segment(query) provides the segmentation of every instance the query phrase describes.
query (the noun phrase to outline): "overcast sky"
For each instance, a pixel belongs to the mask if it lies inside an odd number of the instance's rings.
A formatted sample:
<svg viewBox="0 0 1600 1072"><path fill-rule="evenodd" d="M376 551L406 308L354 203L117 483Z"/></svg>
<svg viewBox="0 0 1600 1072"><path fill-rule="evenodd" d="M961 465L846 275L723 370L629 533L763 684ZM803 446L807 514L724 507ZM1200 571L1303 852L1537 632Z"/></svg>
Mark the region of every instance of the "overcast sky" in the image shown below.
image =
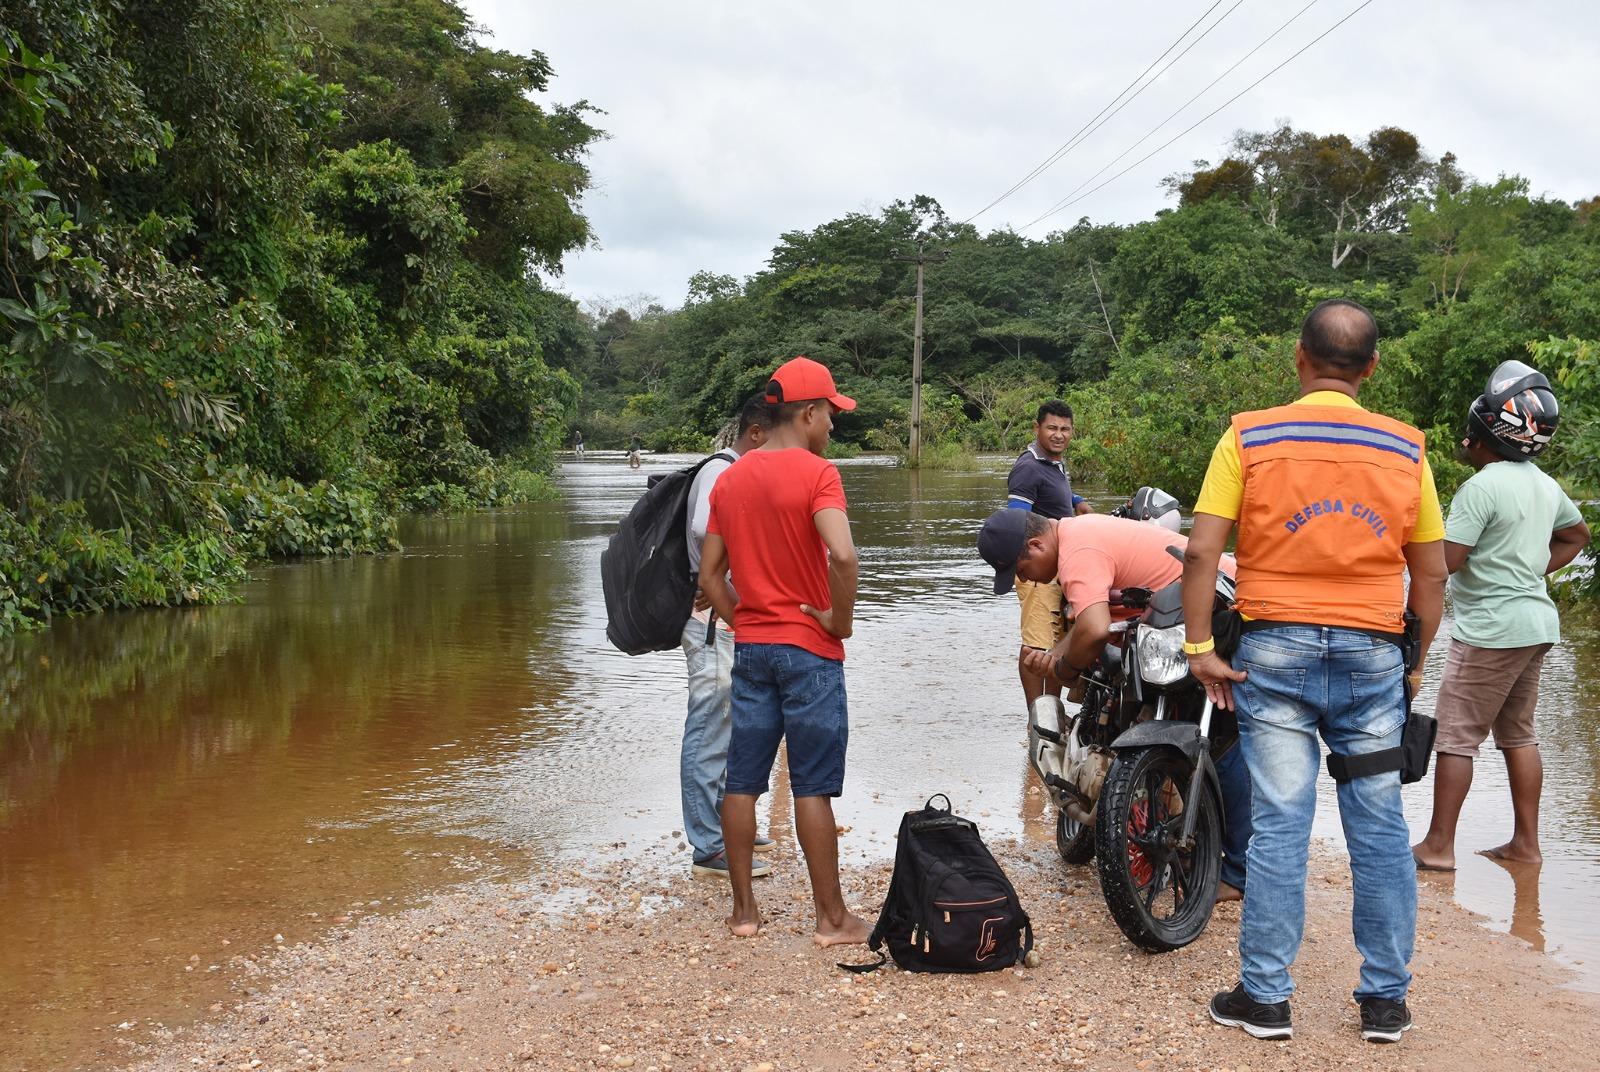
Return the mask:
<svg viewBox="0 0 1600 1072"><path fill-rule="evenodd" d="M552 101L587 100L606 112L595 121L610 135L591 152L594 187L584 201L598 247L569 257L559 287L581 299L652 295L670 306L682 302L688 277L700 268L743 277L762 268L778 234L925 192L957 220L975 213L1062 145L1212 5L1211 1L886 3L862 0L527 3L523 0L464 0L497 48L546 51L556 70ZM1223 0L1188 39L1217 26L1140 95L1041 176L974 222L985 229L1010 225L1036 238L1085 214L1097 222L1138 222L1168 204L1159 179L1199 158L1218 160L1231 133L1288 119L1298 128L1360 136L1384 124L1409 128L1434 156L1453 150L1465 171L1486 179L1504 171L1528 177L1534 191L1570 200L1600 194L1600 34L1592 1L1514 3L1473 0L1377 0L1257 87L1119 179L1044 223L1023 227L1139 139L1300 9L1306 0ZM1315 0L1306 12L1192 105L1086 188L1112 176L1210 112L1356 8L1361 0Z"/></svg>

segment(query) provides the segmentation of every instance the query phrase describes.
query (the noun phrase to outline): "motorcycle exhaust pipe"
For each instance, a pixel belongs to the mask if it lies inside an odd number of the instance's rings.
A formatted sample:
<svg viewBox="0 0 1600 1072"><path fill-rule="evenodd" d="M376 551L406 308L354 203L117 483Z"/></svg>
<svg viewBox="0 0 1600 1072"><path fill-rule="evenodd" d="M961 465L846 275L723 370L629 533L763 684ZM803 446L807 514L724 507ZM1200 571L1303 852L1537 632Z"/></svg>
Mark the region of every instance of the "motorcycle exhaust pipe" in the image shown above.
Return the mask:
<svg viewBox="0 0 1600 1072"><path fill-rule="evenodd" d="M1087 810L1075 799L1069 799L1064 804L1065 813L1073 820L1085 826L1093 826L1095 820L1093 810Z"/></svg>

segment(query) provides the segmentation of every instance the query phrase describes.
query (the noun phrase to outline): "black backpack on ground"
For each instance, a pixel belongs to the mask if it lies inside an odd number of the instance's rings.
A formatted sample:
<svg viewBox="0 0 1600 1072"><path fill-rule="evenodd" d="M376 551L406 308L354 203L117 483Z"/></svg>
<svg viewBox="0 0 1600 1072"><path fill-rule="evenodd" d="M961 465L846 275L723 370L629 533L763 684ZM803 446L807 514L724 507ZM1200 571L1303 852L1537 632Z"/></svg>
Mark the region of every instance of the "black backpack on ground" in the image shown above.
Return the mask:
<svg viewBox="0 0 1600 1072"><path fill-rule="evenodd" d="M701 469L715 457L736 458L728 452L720 451L690 467L655 478L622 521L601 557L601 577L607 616L606 637L617 648L630 656L679 647L685 623L692 612L697 579L689 570L687 525L692 484Z"/></svg>
<svg viewBox="0 0 1600 1072"><path fill-rule="evenodd" d="M1031 925L1009 880L983 842L974 823L952 813L948 797L937 793L922 809L905 813L900 826L894 871L880 916L869 940L869 947L880 955L877 963L839 966L854 973L874 970L885 962L883 947L907 971L972 973L1002 970L1021 962L1034 943ZM945 809L933 808L933 800L944 797Z"/></svg>

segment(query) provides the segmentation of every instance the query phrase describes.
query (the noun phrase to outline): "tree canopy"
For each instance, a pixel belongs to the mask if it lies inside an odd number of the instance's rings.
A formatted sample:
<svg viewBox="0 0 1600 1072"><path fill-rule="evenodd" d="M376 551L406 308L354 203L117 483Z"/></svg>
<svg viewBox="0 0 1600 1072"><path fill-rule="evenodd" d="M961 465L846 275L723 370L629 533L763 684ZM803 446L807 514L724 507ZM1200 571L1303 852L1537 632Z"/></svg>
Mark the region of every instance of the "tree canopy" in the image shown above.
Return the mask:
<svg viewBox="0 0 1600 1072"><path fill-rule="evenodd" d="M0 282L0 633L57 612L215 597L248 555L347 552L390 545L395 510L503 502L536 493L578 397L577 381L545 359L546 340L563 357L583 333L574 303L541 287L533 270L558 271L563 257L591 240L580 202L590 180L583 154L598 136L588 104L541 104L553 73L548 57L492 50L451 0L317 0L214 0L178 5L135 0L0 0L0 200L5 266Z"/></svg>

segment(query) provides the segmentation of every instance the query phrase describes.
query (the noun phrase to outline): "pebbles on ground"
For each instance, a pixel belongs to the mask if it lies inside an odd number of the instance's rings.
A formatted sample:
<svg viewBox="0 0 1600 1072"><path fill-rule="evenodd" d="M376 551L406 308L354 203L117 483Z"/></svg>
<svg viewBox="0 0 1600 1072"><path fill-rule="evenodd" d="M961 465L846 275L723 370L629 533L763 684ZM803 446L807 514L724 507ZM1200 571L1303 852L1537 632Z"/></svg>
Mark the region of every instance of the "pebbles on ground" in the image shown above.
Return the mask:
<svg viewBox="0 0 1600 1072"><path fill-rule="evenodd" d="M881 1069L1228 1069L1253 1072L1331 1067L1399 1069L1449 1067L1526 1072L1531 1067L1595 1068L1588 1045L1600 999L1560 988L1563 969L1513 939L1486 931L1444 894L1424 884L1412 1004L1418 1027L1396 1048L1361 1043L1351 991L1359 961L1350 943L1348 866L1340 859L1316 857L1308 893L1308 935L1296 972L1294 1041L1267 1044L1210 1023L1204 1002L1236 981L1238 904L1220 906L1207 933L1191 947L1158 956L1135 950L1108 918L1091 868L1069 868L1027 845L995 843L1035 926L1039 958L988 976L918 975L889 968L864 976L848 976L835 966L865 950L816 948L810 941L810 903L802 861L779 853L774 876L757 885L767 924L757 939L733 940L723 928L727 886L647 871L637 860L590 870L562 884L537 876L525 886L437 896L423 908L341 924L314 944L283 945L262 958L267 974L236 978L237 1004L210 1006L210 1021L127 1042L130 1066L142 1072L212 1069L435 1069L506 1068L764 1072ZM846 870L846 889L857 911L872 919L889 878L887 861ZM591 899L553 915L544 902L561 885L583 888Z"/></svg>

